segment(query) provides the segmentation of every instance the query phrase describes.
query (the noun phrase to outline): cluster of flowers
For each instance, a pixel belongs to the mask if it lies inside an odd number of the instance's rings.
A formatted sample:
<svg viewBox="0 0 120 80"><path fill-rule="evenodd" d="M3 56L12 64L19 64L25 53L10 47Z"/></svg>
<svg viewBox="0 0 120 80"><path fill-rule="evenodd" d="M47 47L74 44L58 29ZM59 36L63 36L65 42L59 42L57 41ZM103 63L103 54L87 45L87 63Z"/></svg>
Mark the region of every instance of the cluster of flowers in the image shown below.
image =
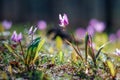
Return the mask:
<svg viewBox="0 0 120 80"><path fill-rule="evenodd" d="M101 33L105 30L106 27L104 22L99 21L95 19L91 19L87 28L86 29L79 27L81 28L76 29L75 33L79 40L80 39L81 39L85 37L86 32L88 32L89 35L94 36L94 35L96 32Z"/></svg>
<svg viewBox="0 0 120 80"><path fill-rule="evenodd" d="M47 26L47 24L44 20L40 20L39 22L38 20L37 26L39 30L45 30ZM2 23L2 27L5 27L3 28L7 30L10 29L12 26L12 21L4 20Z"/></svg>
<svg viewBox="0 0 120 80"><path fill-rule="evenodd" d="M84 38L87 31L89 35L93 36L96 32L101 33L105 30L106 27L104 22L99 21L95 19L91 19L93 20L90 20L88 27L86 29L82 28L78 28L75 32L75 33L78 39L79 38ZM39 26L34 29L33 30L33 26L29 29L28 33L29 35L33 35L36 31L37 29L44 30L45 29L47 25L45 21L39 21L37 25ZM66 27L69 23L69 22L68 18L66 14L63 14L63 17L60 13L59 15L59 22L60 20L59 26L63 28L67 28ZM20 42L22 39L22 33L17 34L15 30L12 35L11 40L15 42ZM115 53L116 55L120 55L120 50L118 49L116 49ZM110 35L110 39L114 38L116 35L112 34ZM118 30L117 35L120 39L120 30ZM11 26L8 26L9 22L7 23L8 22L4 22L4 26L5 24L9 27Z"/></svg>
<svg viewBox="0 0 120 80"><path fill-rule="evenodd" d="M101 33L105 30L106 27L104 22L99 21L95 19L91 19L93 20L90 20L89 24L86 30L83 28L78 28L75 33L77 34L75 35L79 38L84 38L87 31L89 35L93 36L96 32ZM59 18L60 22L59 26L62 26L60 27L65 28L69 23L67 15L65 13L62 17L61 14L59 14ZM109 37L110 41L112 39L116 39L118 37L120 40L120 30L118 30L116 34L115 36L115 34L111 34ZM118 49L116 49L114 53L115 55L120 56L120 50ZM116 37L116 35L117 35L117 36Z"/></svg>

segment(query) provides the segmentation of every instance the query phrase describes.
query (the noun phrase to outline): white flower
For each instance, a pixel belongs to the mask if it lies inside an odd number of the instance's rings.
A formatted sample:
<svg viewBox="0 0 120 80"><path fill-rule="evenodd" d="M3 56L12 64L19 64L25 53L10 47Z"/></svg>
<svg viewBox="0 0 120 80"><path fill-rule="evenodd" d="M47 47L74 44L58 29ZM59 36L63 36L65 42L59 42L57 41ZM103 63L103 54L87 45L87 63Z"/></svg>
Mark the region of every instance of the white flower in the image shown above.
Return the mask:
<svg viewBox="0 0 120 80"><path fill-rule="evenodd" d="M117 48L114 53L115 54L119 56L120 56L120 50Z"/></svg>

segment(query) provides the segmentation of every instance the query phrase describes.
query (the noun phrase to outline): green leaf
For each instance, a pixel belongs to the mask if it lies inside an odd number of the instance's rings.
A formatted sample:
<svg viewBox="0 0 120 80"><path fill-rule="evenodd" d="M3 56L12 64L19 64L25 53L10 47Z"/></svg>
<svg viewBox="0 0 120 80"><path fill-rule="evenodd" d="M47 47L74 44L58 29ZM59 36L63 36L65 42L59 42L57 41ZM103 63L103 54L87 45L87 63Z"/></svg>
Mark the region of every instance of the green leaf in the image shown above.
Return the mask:
<svg viewBox="0 0 120 80"><path fill-rule="evenodd" d="M12 47L7 44L5 42L4 45L10 52L13 56L15 56L16 59L18 60L18 59L23 61L24 62L26 61L18 54L11 48Z"/></svg>
<svg viewBox="0 0 120 80"><path fill-rule="evenodd" d="M7 44L5 42L4 45L9 51L9 52L14 53L13 49Z"/></svg>
<svg viewBox="0 0 120 80"><path fill-rule="evenodd" d="M32 51L32 47L30 48L29 49L27 53L27 56L25 60L25 62L27 65L30 59L30 56Z"/></svg>
<svg viewBox="0 0 120 80"><path fill-rule="evenodd" d="M12 76L12 66L10 65L9 64L8 69L9 72Z"/></svg>
<svg viewBox="0 0 120 80"><path fill-rule="evenodd" d="M16 54L12 48L10 47L12 46L7 45L9 44L4 43L4 46L8 49L11 54L12 52L12 55L18 58L22 58L17 54Z"/></svg>
<svg viewBox="0 0 120 80"><path fill-rule="evenodd" d="M81 53L78 48L75 47L72 43L67 40L64 41L71 46L80 57L81 60L83 60L83 58L81 54L79 53Z"/></svg>
<svg viewBox="0 0 120 80"><path fill-rule="evenodd" d="M45 39L42 39L39 43L37 47L37 48L34 59L33 60L33 64L37 58L39 55L38 55L40 50L45 42Z"/></svg>
<svg viewBox="0 0 120 80"><path fill-rule="evenodd" d="M96 62L94 52L91 46L90 48L89 46L88 51L90 52L88 52L94 63Z"/></svg>
<svg viewBox="0 0 120 80"><path fill-rule="evenodd" d="M60 50L62 49L63 42L61 38L62 37L57 36L56 39L56 45L57 49L61 49Z"/></svg>
<svg viewBox="0 0 120 80"><path fill-rule="evenodd" d="M4 71L2 72L0 72L0 79L3 80L8 80L8 77L6 72Z"/></svg>
<svg viewBox="0 0 120 80"><path fill-rule="evenodd" d="M77 63L78 59L78 55L74 50L71 54L71 58L72 62Z"/></svg>
<svg viewBox="0 0 120 80"><path fill-rule="evenodd" d="M116 75L117 71L113 63L109 60L106 61L108 67L110 71L111 76L114 78Z"/></svg>
<svg viewBox="0 0 120 80"><path fill-rule="evenodd" d="M34 63L38 56L38 53L41 48L43 45L45 41L44 38L42 41L40 37L39 37L34 40L32 42L29 46L27 51L26 58L26 64L30 64Z"/></svg>
<svg viewBox="0 0 120 80"><path fill-rule="evenodd" d="M104 44L99 48L97 53L96 54L96 60L99 55L101 51L104 47L105 46L111 42L108 42Z"/></svg>
<svg viewBox="0 0 120 80"><path fill-rule="evenodd" d="M59 59L60 63L63 63L64 59L64 55L62 51L60 51L59 54Z"/></svg>
<svg viewBox="0 0 120 80"><path fill-rule="evenodd" d="M55 57L52 57L51 60L52 64L55 64Z"/></svg>
<svg viewBox="0 0 120 80"><path fill-rule="evenodd" d="M100 53L103 48L104 47L100 47L97 53L96 52L96 57L95 58L97 59Z"/></svg>
<svg viewBox="0 0 120 80"><path fill-rule="evenodd" d="M31 77L31 80L44 80L43 77L44 77L44 73L42 71L38 71L36 70L31 72L33 73L31 74L35 74L29 77Z"/></svg>
<svg viewBox="0 0 120 80"><path fill-rule="evenodd" d="M86 33L85 40L85 59L87 63L87 56L88 52L87 54L88 49L88 45L89 37L88 33Z"/></svg>

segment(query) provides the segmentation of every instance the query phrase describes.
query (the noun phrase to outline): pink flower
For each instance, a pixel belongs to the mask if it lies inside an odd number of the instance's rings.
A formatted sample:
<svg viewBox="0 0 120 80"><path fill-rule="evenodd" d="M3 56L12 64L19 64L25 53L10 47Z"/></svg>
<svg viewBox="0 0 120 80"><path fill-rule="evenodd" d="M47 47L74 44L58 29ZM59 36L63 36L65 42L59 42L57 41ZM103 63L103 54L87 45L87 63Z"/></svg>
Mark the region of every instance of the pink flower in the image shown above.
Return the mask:
<svg viewBox="0 0 120 80"><path fill-rule="evenodd" d="M120 56L120 50L118 49L116 49L114 54L118 56Z"/></svg>
<svg viewBox="0 0 120 80"><path fill-rule="evenodd" d="M94 25L94 29L97 31L95 32L103 32L105 29L105 24L102 22L98 22Z"/></svg>
<svg viewBox="0 0 120 80"><path fill-rule="evenodd" d="M79 39L83 39L85 37L86 31L86 30L82 28L78 28L75 32L77 38Z"/></svg>
<svg viewBox="0 0 120 80"><path fill-rule="evenodd" d="M13 41L16 41L17 34L16 31L14 31L11 37L12 42Z"/></svg>
<svg viewBox="0 0 120 80"><path fill-rule="evenodd" d="M2 22L2 26L6 29L10 29L12 25L12 22L10 21L5 20Z"/></svg>
<svg viewBox="0 0 120 80"><path fill-rule="evenodd" d="M18 41L20 41L22 40L22 33L19 33L17 37L16 43Z"/></svg>
<svg viewBox="0 0 120 80"><path fill-rule="evenodd" d="M92 36L94 35L95 31L93 27L92 26L88 26L87 29L88 34Z"/></svg>
<svg viewBox="0 0 120 80"><path fill-rule="evenodd" d="M16 31L14 31L11 37L11 40L15 42L20 42L22 39L22 33L17 34Z"/></svg>
<svg viewBox="0 0 120 80"><path fill-rule="evenodd" d="M59 13L59 18L60 22L59 26L64 27L68 25L69 23L67 15L65 13L63 16L60 14Z"/></svg>
<svg viewBox="0 0 120 80"><path fill-rule="evenodd" d="M45 21L41 20L40 22L39 20L37 24L38 28L38 29L43 30L45 30L47 26L47 23Z"/></svg>
<svg viewBox="0 0 120 80"><path fill-rule="evenodd" d="M97 19L91 19L89 23L89 25L93 27L98 21Z"/></svg>
<svg viewBox="0 0 120 80"><path fill-rule="evenodd" d="M33 31L33 27L32 25L28 32L29 35L33 35L36 31L37 29L36 27Z"/></svg>
<svg viewBox="0 0 120 80"><path fill-rule="evenodd" d="M96 32L103 32L105 29L106 28L105 23L102 22L95 19L91 19L93 20L90 20L89 26L93 27Z"/></svg>

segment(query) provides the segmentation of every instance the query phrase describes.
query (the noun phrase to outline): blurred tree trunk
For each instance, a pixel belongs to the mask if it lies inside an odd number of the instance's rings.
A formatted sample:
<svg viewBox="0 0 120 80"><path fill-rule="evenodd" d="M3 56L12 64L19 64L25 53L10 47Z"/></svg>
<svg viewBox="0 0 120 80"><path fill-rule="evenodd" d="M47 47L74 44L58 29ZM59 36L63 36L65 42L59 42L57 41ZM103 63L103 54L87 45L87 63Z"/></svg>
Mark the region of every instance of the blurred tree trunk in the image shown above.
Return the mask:
<svg viewBox="0 0 120 80"><path fill-rule="evenodd" d="M68 14L69 19L70 23L69 26L74 27L72 28L79 27L87 27L88 23L90 19L95 18L106 22L107 27L106 31L109 32L111 31L109 30L113 30L113 26L115 27L114 30L117 26L119 29L120 23L119 24L120 18L120 0L68 0L70 1L64 0L57 0L59 1L53 0L0 0L0 20L7 19L11 19L12 21L19 22L34 22L41 19L45 20L49 22L54 22L58 23L58 16L61 12L61 14L65 13Z"/></svg>
<svg viewBox="0 0 120 80"><path fill-rule="evenodd" d="M19 14L19 10L20 12L19 7L20 7L19 4L19 0L1 0L4 2L2 3L3 5L2 4L3 8L2 9L3 19L12 19L14 21L18 20L19 16L18 18Z"/></svg>
<svg viewBox="0 0 120 80"><path fill-rule="evenodd" d="M114 1L110 0L105 0L105 6L106 18L105 17L106 21L106 30L109 34L110 33L112 25L112 21L113 13L113 5L112 5Z"/></svg>

